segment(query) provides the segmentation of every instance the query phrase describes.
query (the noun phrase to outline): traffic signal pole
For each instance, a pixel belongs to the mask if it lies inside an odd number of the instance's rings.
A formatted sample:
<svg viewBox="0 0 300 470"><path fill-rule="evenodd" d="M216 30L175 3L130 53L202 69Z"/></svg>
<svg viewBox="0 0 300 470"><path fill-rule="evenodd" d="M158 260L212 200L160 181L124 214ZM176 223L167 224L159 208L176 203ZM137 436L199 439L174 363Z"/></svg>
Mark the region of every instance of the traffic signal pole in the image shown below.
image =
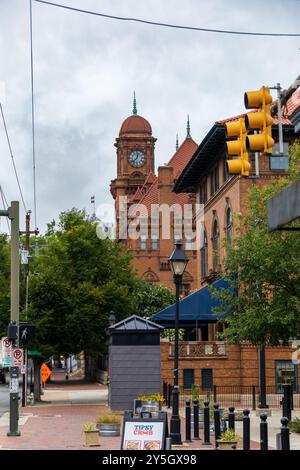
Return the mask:
<svg viewBox="0 0 300 470"><path fill-rule="evenodd" d="M19 201L13 201L8 209L8 216L11 221L11 318L10 316L11 322L15 321L17 326L17 338L14 346L19 346ZM18 409L19 373L19 367L10 367L10 409L9 430L7 434L9 436L20 436L20 432L18 429L19 414Z"/></svg>

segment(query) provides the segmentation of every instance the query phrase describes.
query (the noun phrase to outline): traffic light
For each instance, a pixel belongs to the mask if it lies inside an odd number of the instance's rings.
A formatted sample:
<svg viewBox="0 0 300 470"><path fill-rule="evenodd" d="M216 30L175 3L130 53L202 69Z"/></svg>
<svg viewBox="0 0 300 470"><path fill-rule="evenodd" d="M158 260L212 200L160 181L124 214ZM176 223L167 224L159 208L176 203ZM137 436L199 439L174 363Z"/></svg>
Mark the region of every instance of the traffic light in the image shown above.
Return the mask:
<svg viewBox="0 0 300 470"><path fill-rule="evenodd" d="M273 119L270 113L270 106L272 102L272 97L268 87L263 86L260 90L245 92L244 97L245 106L247 109L254 108L260 110L256 112L246 113L245 120L246 130L260 130L259 134L248 135L246 139L246 148L248 152L260 152L270 154L272 153L272 148L275 142L272 137L272 127Z"/></svg>
<svg viewBox="0 0 300 470"><path fill-rule="evenodd" d="M227 155L239 157L231 160L227 160L227 166L229 174L240 174L244 176L249 176L249 172L251 168L248 158L248 154L246 150L246 142L247 132L244 118L241 118L238 120L226 123L225 127L226 129L226 137L238 137L237 139L226 142L226 151Z"/></svg>

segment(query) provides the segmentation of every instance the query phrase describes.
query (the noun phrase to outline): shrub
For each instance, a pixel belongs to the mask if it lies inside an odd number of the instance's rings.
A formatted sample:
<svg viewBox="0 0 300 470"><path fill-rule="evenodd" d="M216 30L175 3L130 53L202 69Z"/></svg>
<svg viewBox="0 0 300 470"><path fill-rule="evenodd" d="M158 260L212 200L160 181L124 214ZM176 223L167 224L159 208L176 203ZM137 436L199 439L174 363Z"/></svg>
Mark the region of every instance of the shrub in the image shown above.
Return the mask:
<svg viewBox="0 0 300 470"><path fill-rule="evenodd" d="M236 442L238 441L238 437L232 429L227 429L226 431L222 433L219 439L219 441L224 442Z"/></svg>
<svg viewBox="0 0 300 470"><path fill-rule="evenodd" d="M289 423L289 430L292 432L296 433L300 433L300 419L296 417Z"/></svg>
<svg viewBox="0 0 300 470"><path fill-rule="evenodd" d="M94 423L90 421L89 421L83 424L83 426L82 431L84 432L97 431L95 424L96 423Z"/></svg>
<svg viewBox="0 0 300 470"><path fill-rule="evenodd" d="M109 413L102 415L99 415L96 421L97 424L120 424L121 422L121 417L118 415L111 413L112 414Z"/></svg>
<svg viewBox="0 0 300 470"><path fill-rule="evenodd" d="M149 401L164 402L164 398L160 393L156 393L148 396L140 396L136 399L143 401Z"/></svg>

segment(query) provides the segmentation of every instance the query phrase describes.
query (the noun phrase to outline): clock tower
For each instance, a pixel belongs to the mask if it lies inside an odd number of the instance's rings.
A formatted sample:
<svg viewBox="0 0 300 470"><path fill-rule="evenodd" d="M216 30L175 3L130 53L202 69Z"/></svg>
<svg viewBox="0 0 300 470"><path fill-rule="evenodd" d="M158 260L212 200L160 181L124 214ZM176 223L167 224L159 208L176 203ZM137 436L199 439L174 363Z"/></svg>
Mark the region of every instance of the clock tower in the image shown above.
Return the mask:
<svg viewBox="0 0 300 470"><path fill-rule="evenodd" d="M150 123L144 118L137 114L136 99L134 95L132 115L126 118L122 124L119 133L119 137L116 138L115 146L117 150L117 175L116 179L112 180L110 188L112 196L115 200L115 204L116 216L118 213L118 201L121 196L127 196L128 202L133 202L134 195L138 189L142 187L146 179L149 174L154 174L154 149L156 140L152 135L152 131Z"/></svg>

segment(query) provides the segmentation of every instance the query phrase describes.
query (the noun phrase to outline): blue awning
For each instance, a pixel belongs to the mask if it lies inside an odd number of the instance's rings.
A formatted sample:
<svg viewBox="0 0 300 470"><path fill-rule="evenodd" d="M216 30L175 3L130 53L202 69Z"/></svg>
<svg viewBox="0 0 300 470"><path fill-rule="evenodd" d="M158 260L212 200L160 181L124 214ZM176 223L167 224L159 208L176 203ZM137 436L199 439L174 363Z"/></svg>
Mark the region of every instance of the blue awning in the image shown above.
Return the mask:
<svg viewBox="0 0 300 470"><path fill-rule="evenodd" d="M220 317L213 313L213 308L220 305L220 301L215 297L212 294L210 290L210 286L205 286L196 291L179 301L179 327L184 328L193 328L210 323L216 323ZM167 328L174 328L175 318L175 304L170 306L152 316L151 320ZM210 285L218 290L223 289L231 289L228 281L223 278L216 281Z"/></svg>

